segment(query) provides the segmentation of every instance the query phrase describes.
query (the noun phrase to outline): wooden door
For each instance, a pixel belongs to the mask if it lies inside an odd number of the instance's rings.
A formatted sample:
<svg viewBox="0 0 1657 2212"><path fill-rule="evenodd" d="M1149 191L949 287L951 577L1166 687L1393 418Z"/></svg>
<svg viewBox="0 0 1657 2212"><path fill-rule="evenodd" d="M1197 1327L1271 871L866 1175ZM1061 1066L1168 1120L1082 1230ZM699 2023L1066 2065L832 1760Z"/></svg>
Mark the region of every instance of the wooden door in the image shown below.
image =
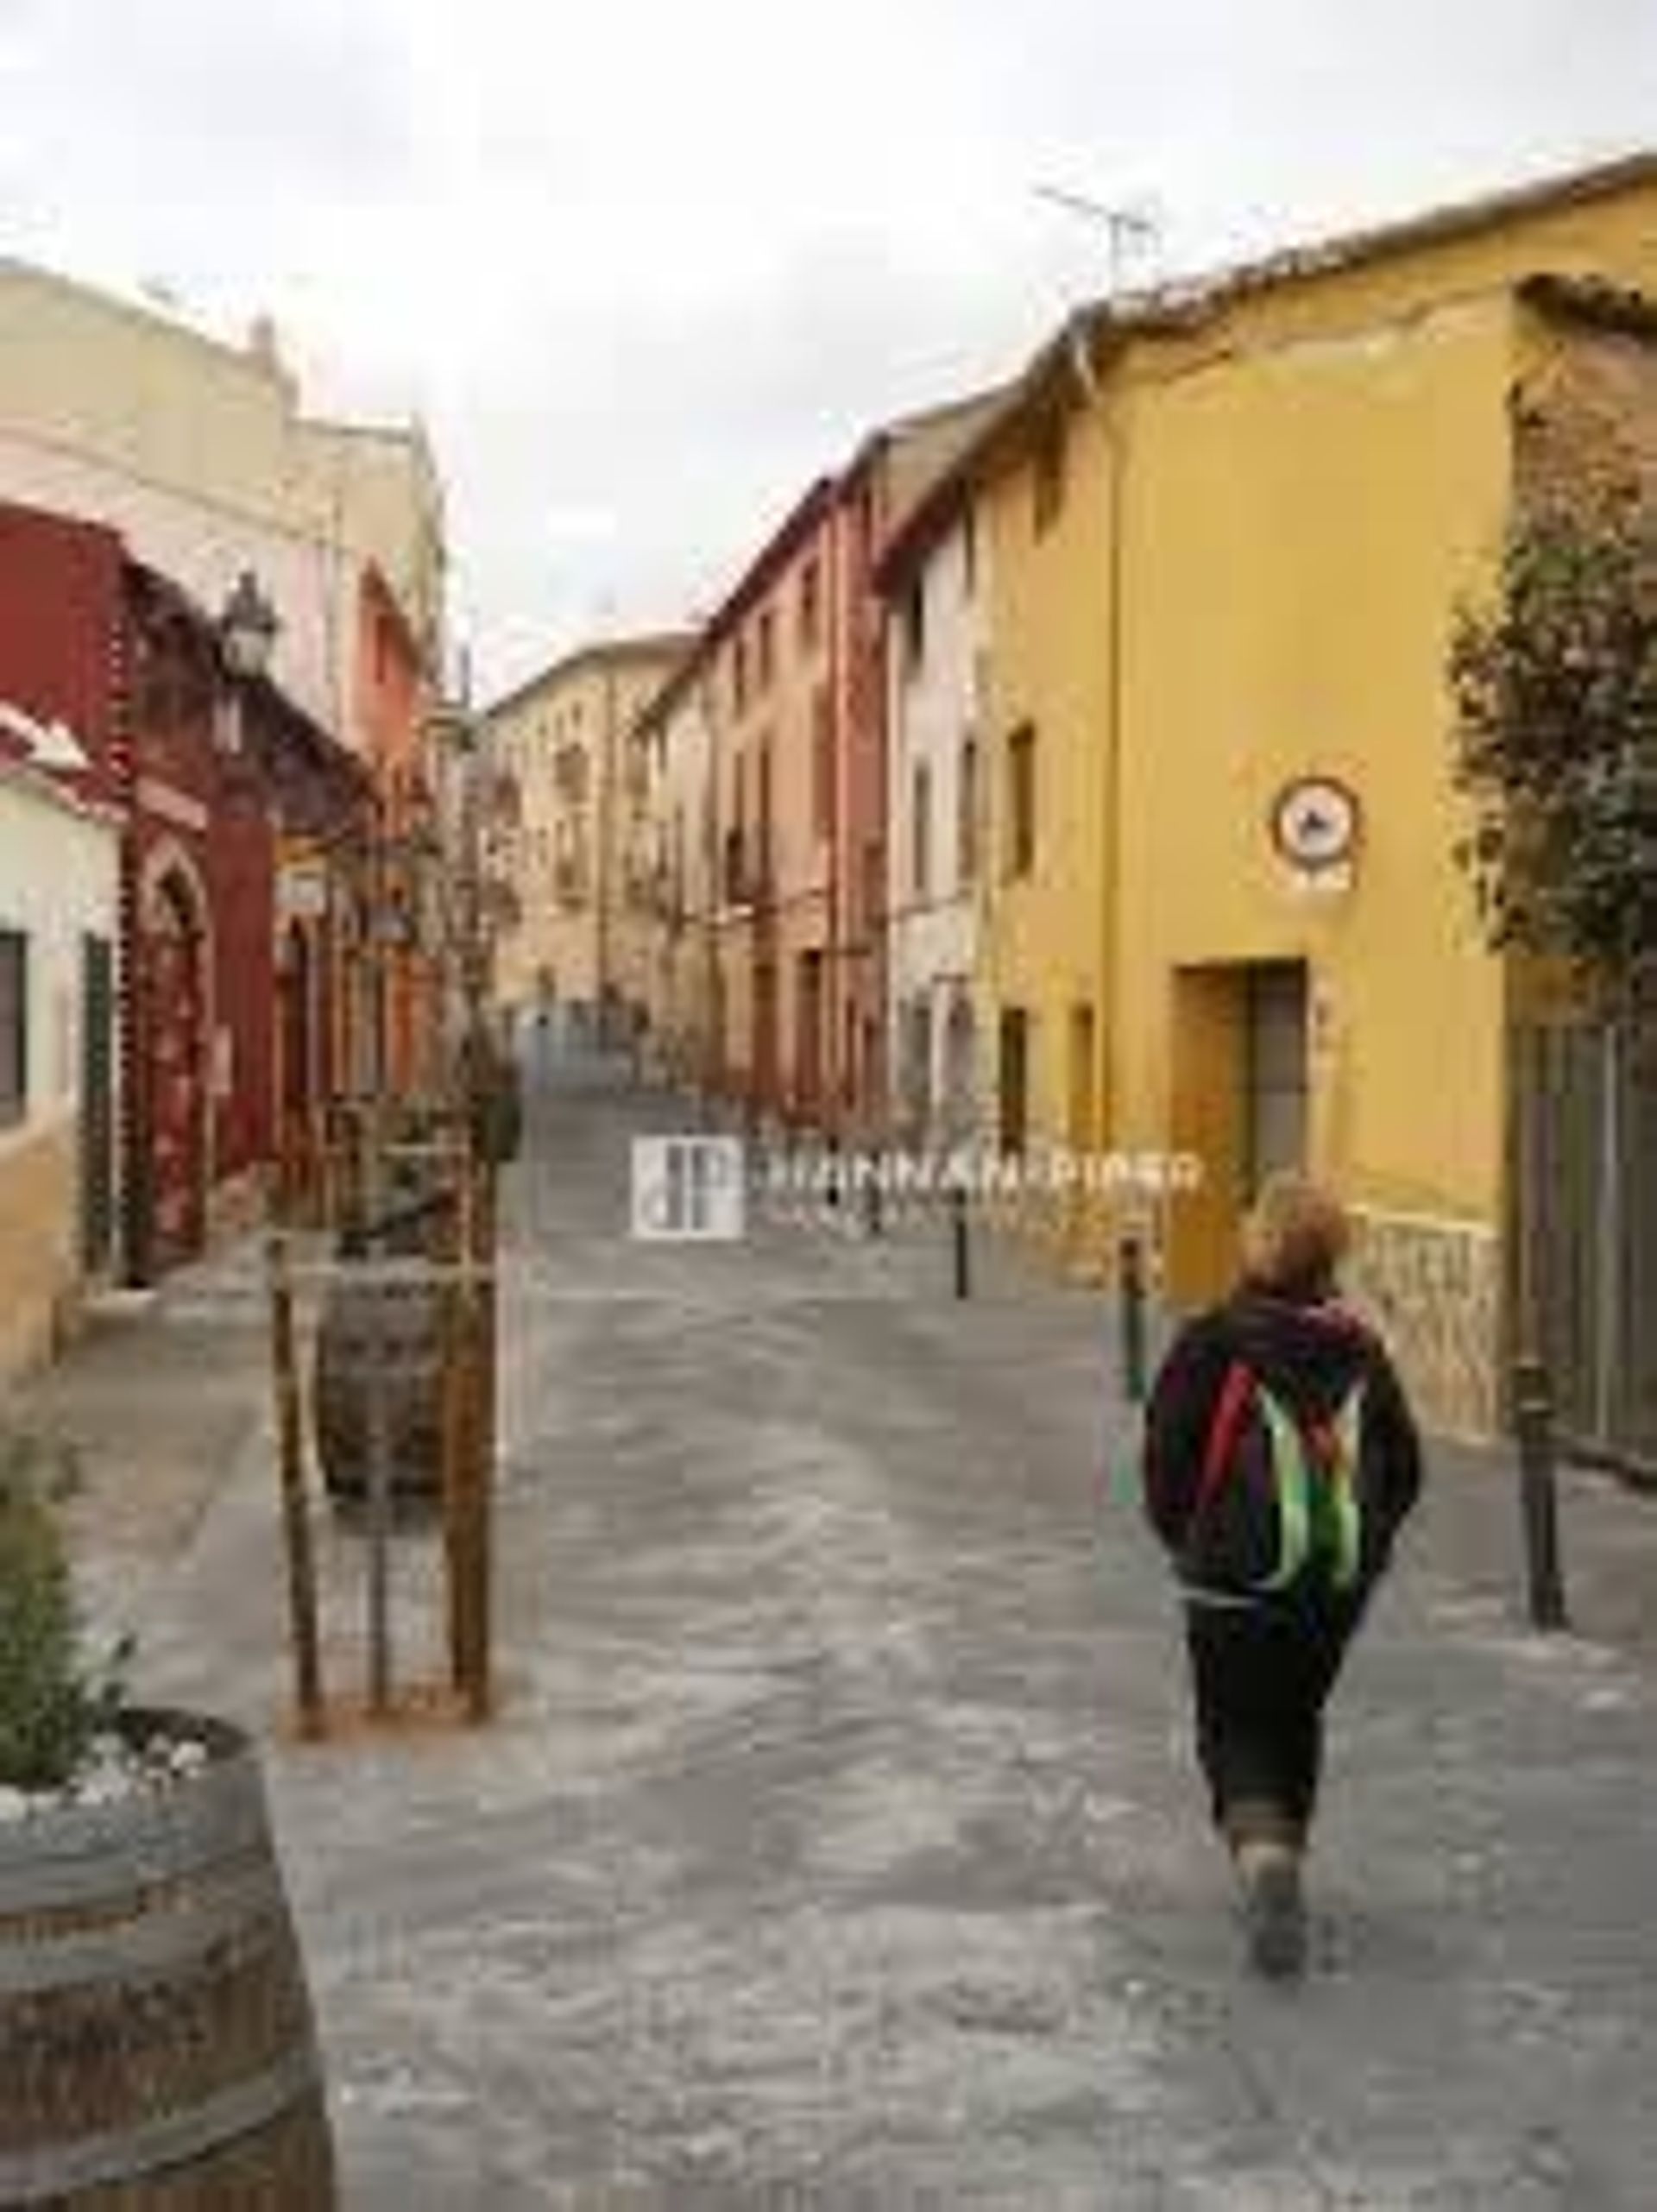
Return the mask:
<svg viewBox="0 0 1657 2212"><path fill-rule="evenodd" d="M208 1095L203 936L192 894L181 881L170 877L156 888L147 916L143 954L143 997L148 1016L146 1044L148 1169L151 1180L154 1262L160 1268L173 1265L201 1251L205 1241L206 1147Z"/></svg>

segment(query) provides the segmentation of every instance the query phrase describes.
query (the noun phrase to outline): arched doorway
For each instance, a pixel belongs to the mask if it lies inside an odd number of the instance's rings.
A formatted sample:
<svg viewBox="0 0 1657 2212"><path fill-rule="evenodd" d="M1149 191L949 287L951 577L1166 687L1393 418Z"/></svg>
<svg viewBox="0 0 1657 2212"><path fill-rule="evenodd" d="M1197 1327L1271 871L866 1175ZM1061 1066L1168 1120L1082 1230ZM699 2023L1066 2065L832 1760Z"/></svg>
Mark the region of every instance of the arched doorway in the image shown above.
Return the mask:
<svg viewBox="0 0 1657 2212"><path fill-rule="evenodd" d="M206 1049L205 930L198 896L181 868L170 867L154 882L142 918L142 978L148 1014L144 1080L153 1264L161 1270L199 1254L205 1245L209 1085Z"/></svg>

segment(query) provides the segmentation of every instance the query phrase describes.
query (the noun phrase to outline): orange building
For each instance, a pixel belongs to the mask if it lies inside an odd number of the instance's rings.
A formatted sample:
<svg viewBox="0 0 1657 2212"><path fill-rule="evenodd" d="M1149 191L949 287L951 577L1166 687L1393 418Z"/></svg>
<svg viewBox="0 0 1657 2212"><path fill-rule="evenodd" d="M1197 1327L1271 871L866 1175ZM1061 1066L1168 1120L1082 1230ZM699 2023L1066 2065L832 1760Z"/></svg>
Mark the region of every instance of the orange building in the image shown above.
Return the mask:
<svg viewBox="0 0 1657 2212"><path fill-rule="evenodd" d="M369 856L363 893L381 921L378 942L358 948L365 971L363 1028L374 1077L397 1093L432 1088L437 1080L442 973L429 885L436 831L435 777L430 755L428 672L418 635L382 571L372 563L362 570L358 597L355 714L357 748L373 776L377 804L378 847Z"/></svg>

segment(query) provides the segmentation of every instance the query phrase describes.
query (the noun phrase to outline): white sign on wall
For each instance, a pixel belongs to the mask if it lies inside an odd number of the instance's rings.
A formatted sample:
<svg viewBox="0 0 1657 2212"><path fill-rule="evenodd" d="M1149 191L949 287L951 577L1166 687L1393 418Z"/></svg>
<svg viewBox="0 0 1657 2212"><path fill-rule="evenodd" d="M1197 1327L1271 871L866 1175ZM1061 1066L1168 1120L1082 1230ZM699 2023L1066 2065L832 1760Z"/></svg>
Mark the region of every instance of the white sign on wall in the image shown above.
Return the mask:
<svg viewBox="0 0 1657 2212"><path fill-rule="evenodd" d="M1361 805L1356 794L1336 777L1314 773L1294 779L1281 790L1272 805L1270 825L1274 849L1290 872L1294 888L1305 893L1326 894L1347 891L1351 887L1361 829Z"/></svg>

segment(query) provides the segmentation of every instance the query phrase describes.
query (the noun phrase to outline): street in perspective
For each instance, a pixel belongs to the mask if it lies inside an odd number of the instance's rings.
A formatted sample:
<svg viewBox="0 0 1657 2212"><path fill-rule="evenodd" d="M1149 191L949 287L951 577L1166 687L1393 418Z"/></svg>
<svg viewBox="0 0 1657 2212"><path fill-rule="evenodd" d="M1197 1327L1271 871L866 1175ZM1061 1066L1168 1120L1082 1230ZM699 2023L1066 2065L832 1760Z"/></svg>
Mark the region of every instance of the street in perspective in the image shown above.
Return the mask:
<svg viewBox="0 0 1657 2212"><path fill-rule="evenodd" d="M1524 1623L1512 1465L1451 1454L1343 1698L1327 1823L1311 1869L1316 1960L1292 1997L1244 1976L1222 1854L1197 1816L1175 1616L1122 1467L1132 1434L1108 1309L987 1251L971 1301L955 1299L948 1238L936 1211L867 1237L808 1216L758 1219L740 1246L638 1241L627 1234L631 1138L677 1128L677 1103L631 1091L615 1062L562 1072L530 1093L526 1148L503 1188L498 1714L488 1730L293 1739L258 1274L245 1255L180 1277L144 1317L110 1322L30 1402L83 1441L92 1488L73 1507L98 1616L137 1633L146 1698L229 1714L263 1742L290 1891L306 1939L350 2202L372 2207L816 2204L1638 2205L1657 2141L1648 2081L1657 2030L1657 1937L1646 1903L1657 1809L1652 1759L1657 1520L1593 1478L1566 1490L1582 1634L1540 1639ZM396 1563L394 1660L412 1679L439 1632L430 1540L409 1535ZM361 1537L337 1529L321 1551L342 1698L362 1679ZM148 1511L126 1498L129 1440L167 1471Z"/></svg>
<svg viewBox="0 0 1657 2212"><path fill-rule="evenodd" d="M99 28L0 0L0 2208L107 2212L1650 2212L1657 2193L1657 25L1402 3L1333 28L1310 0L1177 0L1107 24L1081 0L778 20L752 0L677 11L296 8L255 25L198 0L147 0Z"/></svg>

